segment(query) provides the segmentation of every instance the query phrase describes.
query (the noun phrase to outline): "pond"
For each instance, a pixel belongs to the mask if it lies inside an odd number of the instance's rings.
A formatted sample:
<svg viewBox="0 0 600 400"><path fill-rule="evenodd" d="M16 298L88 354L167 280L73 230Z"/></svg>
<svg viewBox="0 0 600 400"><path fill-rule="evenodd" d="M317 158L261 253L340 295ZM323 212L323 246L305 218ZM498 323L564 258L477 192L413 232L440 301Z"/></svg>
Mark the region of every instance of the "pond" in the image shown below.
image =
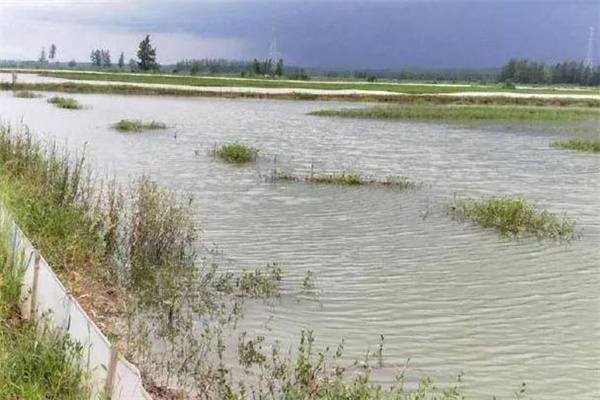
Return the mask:
<svg viewBox="0 0 600 400"><path fill-rule="evenodd" d="M71 95L87 108L77 111L54 108L43 99L14 99L9 92L0 92L0 115L5 122L26 123L36 133L79 148L86 142L89 156L102 168L115 172L123 182L145 172L172 188L193 194L201 223L203 244L221 251L223 264L232 270L261 267L274 261L282 265L284 280L283 295L277 302L249 302L240 329L290 344L295 343L302 328L313 329L319 346L336 346L343 337L348 358L360 358L377 348L381 334L385 337L384 366L373 371L377 381L388 382L409 362L409 379L431 376L440 384L451 382L463 371L467 393L479 399L493 394L508 399L524 380L530 397L548 399L594 399L600 397L600 252L599 155L574 153L551 148L550 143L561 135L540 129L467 128L452 124L334 119L305 115L315 109L361 106L347 103L93 95ZM448 220L443 207L455 194L476 197L490 195L519 195L552 212L568 214L584 232L582 238L567 245L533 239L516 240L499 236L496 232ZM316 171L354 171L377 176L404 175L424 184L419 190L399 192L373 187L346 187L266 182L271 167L307 172L313 166ZM238 141L260 148L260 163L244 168L224 164L207 155L215 144ZM123 118L161 121L169 125L170 129L137 134L118 133L109 126ZM303 294L302 282L308 269L313 273L317 296Z"/></svg>

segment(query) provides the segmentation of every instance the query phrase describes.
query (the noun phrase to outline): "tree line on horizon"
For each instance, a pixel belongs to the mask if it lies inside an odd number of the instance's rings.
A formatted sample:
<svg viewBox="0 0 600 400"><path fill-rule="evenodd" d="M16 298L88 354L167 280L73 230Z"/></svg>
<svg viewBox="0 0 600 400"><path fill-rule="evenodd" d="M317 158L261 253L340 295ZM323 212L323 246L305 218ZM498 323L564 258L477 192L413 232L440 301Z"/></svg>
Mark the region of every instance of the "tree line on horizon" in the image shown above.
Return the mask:
<svg viewBox="0 0 600 400"><path fill-rule="evenodd" d="M549 65L541 62L524 59L511 59L501 69L498 79L501 82L508 82L526 84L574 84L584 86L600 86L600 66L590 66L586 65L582 62L569 61L552 64Z"/></svg>

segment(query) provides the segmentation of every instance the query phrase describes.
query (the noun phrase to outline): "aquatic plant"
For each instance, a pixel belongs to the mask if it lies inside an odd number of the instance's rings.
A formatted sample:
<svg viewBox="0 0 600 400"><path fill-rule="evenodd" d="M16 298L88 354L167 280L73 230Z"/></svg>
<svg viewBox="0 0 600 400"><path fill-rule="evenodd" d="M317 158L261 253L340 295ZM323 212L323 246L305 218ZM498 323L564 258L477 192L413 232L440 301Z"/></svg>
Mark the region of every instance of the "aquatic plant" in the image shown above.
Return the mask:
<svg viewBox="0 0 600 400"><path fill-rule="evenodd" d="M460 220L469 220L483 227L495 229L503 235L514 237L520 237L531 235L541 238L548 238L568 241L577 236L575 229L575 222L565 217L561 218L545 210L541 210L537 205L520 198L506 197L492 197L485 199L461 198L455 198L453 202L447 206L447 214L452 218Z"/></svg>
<svg viewBox="0 0 600 400"><path fill-rule="evenodd" d="M18 91L13 92L13 97L22 98L27 98L27 99L43 97L39 94L26 90L20 90Z"/></svg>
<svg viewBox="0 0 600 400"><path fill-rule="evenodd" d="M407 189L414 189L418 187L417 183L410 180L409 178L400 176L389 176L383 179L371 176L368 176L357 173L342 172L338 173L315 173L312 171L305 175L298 175L288 171L284 171L277 169L273 169L269 178L270 181L275 182L279 181L302 182L313 184L329 184L345 186L371 185L376 186L378 185L400 190Z"/></svg>
<svg viewBox="0 0 600 400"><path fill-rule="evenodd" d="M532 107L500 107L478 106L446 106L417 104L400 106L398 105L348 109L332 109L313 111L308 115L348 118L394 120L499 120L522 121L565 121L592 120L598 117L598 111L566 108Z"/></svg>
<svg viewBox="0 0 600 400"><path fill-rule="evenodd" d="M232 143L221 145L220 147L213 150L213 155L229 163L238 164L244 164L248 163L253 162L257 159L258 153L258 149L250 146L239 143Z"/></svg>
<svg viewBox="0 0 600 400"><path fill-rule="evenodd" d="M562 149L579 151L596 153L600 153L600 139L573 139L566 141L554 141L551 146Z"/></svg>
<svg viewBox="0 0 600 400"><path fill-rule="evenodd" d="M145 130L158 130L167 128L166 124L154 121L147 123L140 120L129 120L125 119L121 120L114 125L114 128L119 131L128 132L141 132Z"/></svg>
<svg viewBox="0 0 600 400"><path fill-rule="evenodd" d="M68 98L57 96L55 96L48 99L48 103L55 105L57 107L67 109L79 109L83 108L81 104L76 100L72 98Z"/></svg>

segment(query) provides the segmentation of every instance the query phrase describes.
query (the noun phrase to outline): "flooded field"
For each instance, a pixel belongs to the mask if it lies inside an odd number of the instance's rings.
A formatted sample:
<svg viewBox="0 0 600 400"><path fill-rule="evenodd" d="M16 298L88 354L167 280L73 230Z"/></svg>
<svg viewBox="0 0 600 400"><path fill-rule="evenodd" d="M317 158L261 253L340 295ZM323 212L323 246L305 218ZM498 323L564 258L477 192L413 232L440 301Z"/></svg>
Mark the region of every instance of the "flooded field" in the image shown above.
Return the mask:
<svg viewBox="0 0 600 400"><path fill-rule="evenodd" d="M373 352L384 335L384 367L373 371L379 381L391 381L410 359L409 380L429 376L443 384L464 371L467 392L477 398L493 394L509 399L523 380L532 399L594 399L600 397L600 252L599 156L553 149L549 143L564 136L547 133L544 127L513 129L469 129L450 124L348 120L308 116L309 111L350 106L336 103L89 95L73 95L85 108L81 110L54 109L45 99L17 99L8 92L0 92L0 117L7 122L28 124L33 131L77 148L86 143L90 157L124 181L141 173L149 173L169 187L194 194L203 232L203 245L220 250L223 265L231 269L256 268L275 261L282 266L284 278L283 296L277 301L249 303L240 330L295 344L301 328L313 329L319 345L335 345L345 338L347 358L363 358L369 347ZM519 195L554 213L567 213L583 231L582 238L567 245L533 239L517 240L500 237L496 232L448 220L443 207L455 194L476 197L486 195ZM375 187L347 187L265 182L271 167L307 172L313 164L318 171L355 171L376 176L404 175L423 183L420 190L397 192ZM207 155L215 144L238 141L260 149L258 165L234 168ZM116 132L111 125L124 118L167 123L170 129L136 134ZM317 297L302 292L302 282L308 269L314 274Z"/></svg>

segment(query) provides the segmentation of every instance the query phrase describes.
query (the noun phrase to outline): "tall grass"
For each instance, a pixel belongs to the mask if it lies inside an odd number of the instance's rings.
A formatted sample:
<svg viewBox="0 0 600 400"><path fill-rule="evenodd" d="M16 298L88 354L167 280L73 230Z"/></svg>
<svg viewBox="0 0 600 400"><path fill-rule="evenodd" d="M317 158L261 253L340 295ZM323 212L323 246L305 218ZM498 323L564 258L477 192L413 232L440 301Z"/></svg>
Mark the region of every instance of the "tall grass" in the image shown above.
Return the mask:
<svg viewBox="0 0 600 400"><path fill-rule="evenodd" d="M311 115L348 118L393 120L497 120L520 121L566 121L593 120L599 118L596 110L589 110L561 108L527 107L495 107L473 106L439 106L418 104L410 106L382 106L365 108L330 110L320 110L309 113Z"/></svg>
<svg viewBox="0 0 600 400"><path fill-rule="evenodd" d="M586 152L596 153L600 153L600 139L573 139L566 141L553 141L552 146L560 149L571 150Z"/></svg>
<svg viewBox="0 0 600 400"><path fill-rule="evenodd" d="M83 108L81 104L76 100L72 98L68 98L57 96L55 96L48 99L48 103L52 104L59 108L68 109L79 109Z"/></svg>
<svg viewBox="0 0 600 400"><path fill-rule="evenodd" d="M537 205L520 198L502 197L491 197L486 199L475 199L469 198L463 199L455 198L454 202L447 207L447 212L450 217L461 220L469 220L483 227L492 228L504 235L514 237L532 236L569 241L578 235L575 229L575 223L565 217L560 217L547 211L540 209Z"/></svg>
<svg viewBox="0 0 600 400"><path fill-rule="evenodd" d="M31 322L21 320L19 316L19 306L23 267L16 258L9 266L7 257L6 242L2 240L0 244L0 399L37 400L41 399L56 400L79 400L89 398L88 376L80 367L81 347L69 339L66 335L47 328L37 329Z"/></svg>

